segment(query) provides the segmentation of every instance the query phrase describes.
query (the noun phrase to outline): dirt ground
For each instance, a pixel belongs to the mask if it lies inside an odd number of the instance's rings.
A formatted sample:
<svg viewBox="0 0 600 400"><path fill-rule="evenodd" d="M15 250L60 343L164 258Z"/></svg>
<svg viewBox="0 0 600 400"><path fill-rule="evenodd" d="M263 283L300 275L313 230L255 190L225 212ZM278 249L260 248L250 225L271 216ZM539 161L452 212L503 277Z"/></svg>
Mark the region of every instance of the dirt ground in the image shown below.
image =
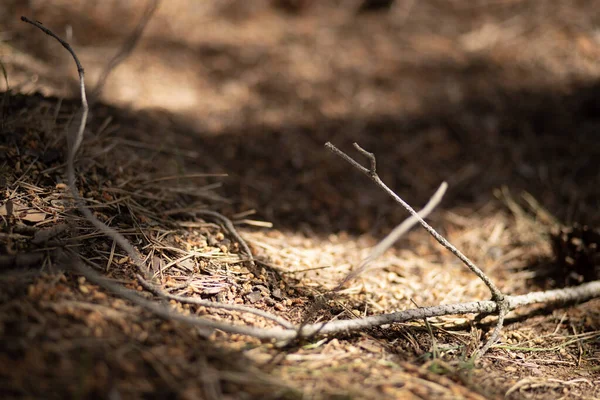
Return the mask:
<svg viewBox="0 0 600 400"><path fill-rule="evenodd" d="M353 141L376 154L381 178L410 204L421 208L443 180L450 189L428 221L488 274L506 294L521 294L579 283L584 276L567 268L552 244L550 233L561 227L586 226L593 232L591 250L600 242L600 165L600 13L600 0L396 1L389 10L359 12L360 0L314 1L292 12L265 1L163 1L149 21L138 46L110 75L91 107L89 124L77 164L79 190L96 216L128 237L169 293L257 307L297 323L354 318L422 306L489 299L486 287L421 229L414 229L344 291L325 301L324 295L368 254L371 247L408 215L393 200L323 146L328 140L352 154ZM207 338L199 329L163 320L95 286L71 269L69 258L79 257L113 280L148 296L136 283L131 258L78 214L65 190L66 130L79 106L77 73L68 52L43 33L19 21L21 14L40 21L72 44L84 66L90 96L109 59L123 47L150 1L11 1L0 4L0 59L3 70L0 105L0 392L3 398L183 398L230 398L585 399L600 398L600 299L564 308L530 307L510 313L499 343L475 366L469 357L489 334L495 319L452 316L327 337L285 346L217 331ZM175 311L255 326L272 326L255 316L171 302ZM215 210L231 219L258 262L254 269L228 227L197 210ZM596 253L589 255L598 280Z"/></svg>

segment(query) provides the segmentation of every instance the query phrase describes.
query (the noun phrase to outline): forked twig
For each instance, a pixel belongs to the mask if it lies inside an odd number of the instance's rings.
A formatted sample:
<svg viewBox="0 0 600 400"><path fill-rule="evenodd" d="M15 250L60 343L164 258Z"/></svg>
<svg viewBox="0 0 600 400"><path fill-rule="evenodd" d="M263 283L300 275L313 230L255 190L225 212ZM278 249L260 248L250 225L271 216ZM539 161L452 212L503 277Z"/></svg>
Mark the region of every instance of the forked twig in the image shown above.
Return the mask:
<svg viewBox="0 0 600 400"><path fill-rule="evenodd" d="M443 246L458 258L474 273L482 280L489 289L494 300L501 300L504 296L491 280L476 265L454 246L450 243L433 228L408 204L381 181L376 171L376 159L373 153L367 151L354 142L354 147L370 161L370 169L365 168L345 153L328 141L324 146L333 153L339 156L366 175L378 186L391 196L394 200L402 205L423 227L430 234Z"/></svg>
<svg viewBox="0 0 600 400"><path fill-rule="evenodd" d="M369 177L373 182L387 193L405 208L415 220L419 222L427 232L431 235L444 247L463 262L470 270L482 280L489 289L492 295L492 299L498 306L498 322L490 338L478 354L483 355L497 339L500 333L503 324L504 318L508 311L508 304L503 293L500 291L487 275L459 250L449 242L432 227L407 203L387 186L379 177L376 170L376 159L374 154L365 150L356 143L353 144L356 149L369 160L370 168L366 168L328 141L325 145L326 148L346 161Z"/></svg>

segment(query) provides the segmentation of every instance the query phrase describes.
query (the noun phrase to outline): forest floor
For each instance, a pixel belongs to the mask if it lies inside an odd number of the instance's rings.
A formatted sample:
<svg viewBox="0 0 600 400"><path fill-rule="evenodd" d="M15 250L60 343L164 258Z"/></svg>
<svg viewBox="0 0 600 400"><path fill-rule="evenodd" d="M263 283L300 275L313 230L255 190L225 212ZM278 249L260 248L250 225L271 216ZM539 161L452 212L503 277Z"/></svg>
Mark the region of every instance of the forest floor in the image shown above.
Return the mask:
<svg viewBox="0 0 600 400"><path fill-rule="evenodd" d="M334 298L323 297L407 214L393 200L323 146L328 140L350 153L354 141L376 155L381 179L413 206L421 208L443 180L449 183L448 193L428 221L486 272L506 294L519 294L576 284L585 278L579 270L566 270L550 233L575 226L589 226L591 250L600 240L600 165L600 24L597 1L397 1L389 11L357 13L357 0L318 2L290 14L265 1L162 2L132 54L112 72L92 109L77 167L79 191L96 216L132 241L166 292L261 308L297 323L352 318L423 306L489 299L487 288L422 229L414 229ZM600 398L600 299L564 308L530 307L510 313L500 340L476 366L469 357L490 333L495 317L476 322L471 316L452 316L326 337L282 347L270 342L214 331L208 338L197 328L161 319L97 287L71 269L69 259L75 254L112 280L145 294L135 281L133 261L111 240L92 227L75 209L65 186L66 130L79 106L77 75L70 55L49 37L18 19L22 14L40 21L70 41L84 65L90 94L109 59L123 46L148 3L55 0L48 2L5 1L0 7L0 59L4 72L0 108L0 386L1 398L211 398L567 399ZM258 317L171 302L174 310L252 326L272 326ZM258 266L252 267L229 228L200 210L214 210L230 218L251 249Z"/></svg>

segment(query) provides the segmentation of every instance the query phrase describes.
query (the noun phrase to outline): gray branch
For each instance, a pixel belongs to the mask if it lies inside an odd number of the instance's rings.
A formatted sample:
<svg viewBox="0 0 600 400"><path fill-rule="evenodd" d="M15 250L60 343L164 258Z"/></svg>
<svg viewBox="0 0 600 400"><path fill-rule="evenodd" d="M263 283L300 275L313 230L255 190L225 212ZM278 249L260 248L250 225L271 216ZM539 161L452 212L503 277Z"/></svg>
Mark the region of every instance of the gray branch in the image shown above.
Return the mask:
<svg viewBox="0 0 600 400"><path fill-rule="evenodd" d="M365 150L356 143L353 144L355 148L369 159L370 163L370 169L365 168L330 142L326 142L325 147L333 153L341 157L370 178L374 183L388 194L405 209L443 246L458 258L474 273L486 284L492 294L493 299L500 300L503 298L503 294L487 276L476 265L454 246L450 243L433 228L408 204L387 186L381 180L376 172L376 160L374 154Z"/></svg>

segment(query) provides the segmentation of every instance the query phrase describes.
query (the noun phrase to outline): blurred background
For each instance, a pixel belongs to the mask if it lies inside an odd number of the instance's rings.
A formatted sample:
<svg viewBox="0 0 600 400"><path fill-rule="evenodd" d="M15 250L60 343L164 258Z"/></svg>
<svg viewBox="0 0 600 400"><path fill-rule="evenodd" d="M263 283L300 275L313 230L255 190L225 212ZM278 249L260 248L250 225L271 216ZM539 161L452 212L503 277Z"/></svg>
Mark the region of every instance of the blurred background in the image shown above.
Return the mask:
<svg viewBox="0 0 600 400"><path fill-rule="evenodd" d="M381 195L359 190L364 181L321 148L326 140L348 149L353 140L378 154L383 179L413 202L423 203L442 180L450 181L450 200L470 204L487 201L493 188L506 185L531 192L562 221L597 221L597 132L600 108L597 83L600 64L600 0L362 1L255 0L95 1L3 1L0 7L0 53L12 91L77 98L77 75L71 59L58 43L18 19L22 14L40 21L72 43L87 72L88 92L92 92L111 59L128 45L141 20L147 23L135 48L110 72L99 98L102 102L128 112L142 113L149 122L143 129L149 140L173 141L174 145L199 151L198 166L230 173L229 190L245 207L260 208L267 218L295 227L301 222L313 227L367 230L367 221L350 215L358 204L369 218L403 214Z"/></svg>

